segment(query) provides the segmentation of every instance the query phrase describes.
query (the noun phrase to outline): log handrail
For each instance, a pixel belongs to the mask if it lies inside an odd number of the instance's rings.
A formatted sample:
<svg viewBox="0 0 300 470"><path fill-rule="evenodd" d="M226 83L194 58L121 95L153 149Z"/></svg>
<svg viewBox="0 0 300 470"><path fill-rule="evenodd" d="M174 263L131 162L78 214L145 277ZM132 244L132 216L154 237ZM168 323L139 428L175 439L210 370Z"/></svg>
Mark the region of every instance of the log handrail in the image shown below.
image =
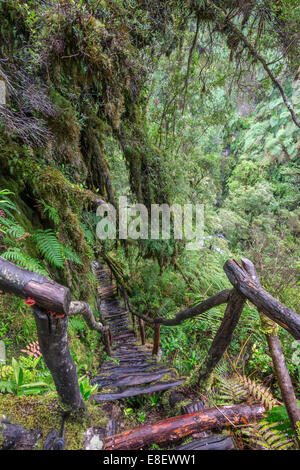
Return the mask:
<svg viewBox="0 0 300 470"><path fill-rule="evenodd" d="M110 356L111 336L109 328L96 321L89 305L84 302L72 302L70 290L48 278L22 268L0 257L0 290L26 299L29 305L35 305L34 310L41 350L46 362L54 379L58 393L63 403L74 409L84 407L83 401L79 389L75 365L70 354L67 337L68 316L79 314L83 315L89 327L103 333L107 352ZM284 328L296 339L300 340L300 315L281 303L262 288L253 263L242 257L241 264L234 260L228 260L224 266L224 270L234 289L224 290L205 300L198 305L181 311L171 319L159 317L152 319L138 312L131 306L128 296L130 290L127 285L121 282L121 275L115 267L109 266L123 294L125 303L132 314L138 318L142 343L145 343L144 323L154 329L153 354L158 354L159 348L160 325L169 326L179 325L187 319L193 318L216 306L226 303L227 305L223 320L209 350L207 357L199 372L199 381L205 382L231 342L232 335L240 317L246 299L250 300L261 314L265 315L271 320ZM286 406L290 412L291 408L287 395L286 379L280 373L278 363L283 364L284 358L279 342L268 338L275 369ZM294 406L294 423L299 422L299 414ZM276 351L277 358L273 357Z"/></svg>
<svg viewBox="0 0 300 470"><path fill-rule="evenodd" d="M122 283L122 290L126 304L133 315L137 316L139 320L141 338L144 342L144 322L154 328L153 349L153 355L158 354L159 348L160 325L169 326L177 326L187 319L195 317L216 306L227 303L224 317L211 345L205 360L201 365L198 372L198 385L208 386L214 369L231 343L233 333L237 325L247 299L253 303L262 317L266 315L272 327L276 331L272 325L279 325L286 329L296 340L300 339L300 315L281 303L262 288L258 275L252 262L246 258L241 258L241 264L234 260L228 260L224 266L224 270L233 287L218 293L202 302L197 306L183 310L170 319L160 317L150 318L134 310L129 301L126 287ZM292 426L295 430L296 440L300 449L300 439L296 436L300 420L300 412L278 336L273 333L266 336L267 341L281 392ZM117 283L119 275L116 279Z"/></svg>
<svg viewBox="0 0 300 470"><path fill-rule="evenodd" d="M39 345L47 366L52 374L58 394L63 404L70 409L84 409L85 405L80 392L75 364L70 353L67 333L69 316L82 315L90 328L102 333L105 339L109 338L109 328L96 321L92 310L87 302L71 301L71 294L68 288L59 284L48 278L20 267L0 256L0 290L5 293L12 294L25 299L26 304L34 306L34 315L36 323ZM106 348L109 354L111 349Z"/></svg>
<svg viewBox="0 0 300 470"><path fill-rule="evenodd" d="M252 262L242 257L242 265L235 260L227 260L224 266L224 270L229 280L237 290L241 293L256 306L258 310L262 312L273 321L287 330L295 339L300 340L300 315L295 312L281 303L262 288L256 277L247 271L245 262Z"/></svg>

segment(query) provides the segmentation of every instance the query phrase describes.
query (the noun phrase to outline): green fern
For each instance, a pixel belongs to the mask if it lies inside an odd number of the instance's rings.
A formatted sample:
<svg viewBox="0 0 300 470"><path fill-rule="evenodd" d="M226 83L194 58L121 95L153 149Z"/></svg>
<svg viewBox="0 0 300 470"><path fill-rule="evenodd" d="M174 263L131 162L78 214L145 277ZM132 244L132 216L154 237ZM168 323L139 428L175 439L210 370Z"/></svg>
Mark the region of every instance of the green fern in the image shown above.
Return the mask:
<svg viewBox="0 0 300 470"><path fill-rule="evenodd" d="M14 238L19 238L23 236L26 232L24 228L19 224L7 218L4 218L0 216L0 231L4 232L5 234L9 235Z"/></svg>
<svg viewBox="0 0 300 470"><path fill-rule="evenodd" d="M226 403L231 402L229 403L237 404L247 400L248 396L248 392L245 388L244 383L239 380L239 379L235 377L230 379L226 379L222 377L223 378L219 378L220 382L218 389L217 397L218 401Z"/></svg>
<svg viewBox="0 0 300 470"><path fill-rule="evenodd" d="M293 428L292 427L290 419L288 415L286 407L283 405L279 406L275 406L272 410L267 412L266 421L270 422L271 423L275 423L275 427L280 431L285 433L290 437L294 436L295 433ZM299 408L300 406L300 400L296 400L298 401Z"/></svg>
<svg viewBox="0 0 300 470"><path fill-rule="evenodd" d="M254 423L249 425L241 430L242 437L248 445L252 448L257 448L264 450L287 450L295 445L294 444L293 441L287 438L287 436L277 429L277 423L270 423L265 420L263 420L258 423Z"/></svg>
<svg viewBox="0 0 300 470"><path fill-rule="evenodd" d="M59 242L51 229L45 230L38 230L34 232L33 239L36 244L39 250L44 256L47 261L54 266L60 268L64 268L64 263L62 251L62 246Z"/></svg>
<svg viewBox="0 0 300 470"><path fill-rule="evenodd" d="M70 247L61 245L63 253L64 258L68 260L68 261L72 261L80 265L83 265L83 263L79 256L73 251Z"/></svg>
<svg viewBox="0 0 300 470"><path fill-rule="evenodd" d="M229 379L226 379L222 377L218 377L220 383L218 388L217 395L218 399L226 402L235 403L240 403L245 400L250 396L256 401L260 403L264 406L266 410L271 410L273 407L278 405L278 401L274 398L269 390L261 384L247 377L243 377L238 375L236 375Z"/></svg>
<svg viewBox="0 0 300 470"><path fill-rule="evenodd" d="M51 219L57 226L60 222L60 219L58 211L53 206L49 206L42 198L40 201L43 207L44 213L48 215L49 219Z"/></svg>
<svg viewBox="0 0 300 470"><path fill-rule="evenodd" d="M4 210L6 213L12 217L13 216L11 212L10 213L11 210L15 211L19 211L18 210L16 206L11 200L8 196L14 194L10 191L5 189L4 190L0 190L0 210Z"/></svg>
<svg viewBox="0 0 300 470"><path fill-rule="evenodd" d="M247 377L239 377L240 381L244 383L245 388L253 399L263 404L266 410L271 410L275 406L279 404L278 400L274 398L272 394L266 387L259 383Z"/></svg>
<svg viewBox="0 0 300 470"><path fill-rule="evenodd" d="M1 253L1 257L13 262L22 267L29 270L45 276L48 276L49 274L40 264L37 260L22 252L20 248L14 247L15 248L10 248L6 251L3 253Z"/></svg>

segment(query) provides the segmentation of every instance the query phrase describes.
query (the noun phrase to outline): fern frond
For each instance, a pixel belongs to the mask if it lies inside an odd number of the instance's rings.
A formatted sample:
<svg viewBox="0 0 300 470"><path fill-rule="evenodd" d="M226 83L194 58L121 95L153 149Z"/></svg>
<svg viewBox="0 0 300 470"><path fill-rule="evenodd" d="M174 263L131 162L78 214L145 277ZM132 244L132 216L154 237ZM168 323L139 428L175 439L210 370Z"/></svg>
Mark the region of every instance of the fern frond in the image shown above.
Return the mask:
<svg viewBox="0 0 300 470"><path fill-rule="evenodd" d="M72 261L80 265L83 265L83 263L79 256L73 251L70 247L61 245L63 253L63 255L68 261Z"/></svg>
<svg viewBox="0 0 300 470"><path fill-rule="evenodd" d="M252 398L263 404L266 410L271 410L275 406L279 404L278 400L275 399L270 391L266 387L259 383L247 377L240 377L241 382L243 382L246 389L249 393Z"/></svg>
<svg viewBox="0 0 300 470"><path fill-rule="evenodd" d="M264 406L266 410L271 410L273 407L278 405L278 401L274 398L270 391L260 383L257 382L247 377L243 377L238 375L236 375L229 379L225 379L224 377L218 377L220 383L217 392L216 398L222 401L233 403L240 403L245 400L250 396L256 401L260 403Z"/></svg>
<svg viewBox="0 0 300 470"><path fill-rule="evenodd" d="M227 403L231 403L236 404L240 403L244 401L248 398L248 393L243 382L242 382L236 377L230 379L226 379L222 377L219 385L217 397L218 401L221 401Z"/></svg>
<svg viewBox="0 0 300 470"><path fill-rule="evenodd" d="M51 264L57 267L62 268L64 267L63 260L61 245L51 229L45 230L38 230L33 234L33 239L36 243L39 250L44 256L47 261Z"/></svg>
<svg viewBox="0 0 300 470"><path fill-rule="evenodd" d="M14 238L19 238L23 236L26 232L24 228L19 224L7 218L0 217L0 230Z"/></svg>
<svg viewBox="0 0 300 470"><path fill-rule="evenodd" d="M265 450L287 450L294 445L293 441L287 438L285 434L278 430L277 427L278 423L270 423L265 420L263 420L258 423L253 423L242 429L241 433L243 438L250 447L258 448Z"/></svg>
<svg viewBox="0 0 300 470"><path fill-rule="evenodd" d="M37 260L23 253L20 248L15 247L13 248L9 248L6 252L2 253L1 254L2 257L10 261L12 261L18 265L24 268L37 273L41 275L48 276L49 274L40 264Z"/></svg>
<svg viewBox="0 0 300 470"><path fill-rule="evenodd" d="M50 206L42 199L40 200L41 204L43 207L43 209L44 213L48 215L49 219L51 219L57 226L60 222L60 218L57 209L52 206Z"/></svg>
<svg viewBox="0 0 300 470"><path fill-rule="evenodd" d="M11 210L19 212L17 207L11 200L8 196L9 195L14 194L10 191L5 189L4 190L0 190L0 210L3 210L7 213L6 214L11 216L12 218L13 216L11 212L10 213Z"/></svg>

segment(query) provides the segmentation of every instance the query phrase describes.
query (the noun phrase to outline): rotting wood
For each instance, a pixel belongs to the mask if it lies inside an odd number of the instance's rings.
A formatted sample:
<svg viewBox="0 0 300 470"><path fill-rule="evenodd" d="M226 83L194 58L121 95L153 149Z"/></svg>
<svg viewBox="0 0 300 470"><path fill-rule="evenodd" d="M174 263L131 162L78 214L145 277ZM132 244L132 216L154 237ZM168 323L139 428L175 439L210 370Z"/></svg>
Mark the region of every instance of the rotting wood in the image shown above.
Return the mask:
<svg viewBox="0 0 300 470"><path fill-rule="evenodd" d="M262 419L265 408L261 405L258 404L254 405L238 405L220 406L218 409L214 408L208 409L195 413L173 417L165 420L131 429L105 439L105 450L137 450L142 449L150 445L154 442L158 444L164 442L172 442L186 437L194 433L204 431L210 429L220 429L227 426L233 426L242 425Z"/></svg>

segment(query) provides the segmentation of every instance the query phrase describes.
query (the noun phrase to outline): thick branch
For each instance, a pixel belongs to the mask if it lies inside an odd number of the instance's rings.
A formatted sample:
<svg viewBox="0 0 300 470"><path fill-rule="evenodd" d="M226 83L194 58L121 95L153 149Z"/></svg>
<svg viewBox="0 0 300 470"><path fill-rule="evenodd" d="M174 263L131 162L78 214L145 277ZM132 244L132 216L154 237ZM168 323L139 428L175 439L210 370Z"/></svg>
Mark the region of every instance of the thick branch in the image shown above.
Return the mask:
<svg viewBox="0 0 300 470"><path fill-rule="evenodd" d="M220 292L200 303L199 305L183 310L175 315L175 317L170 319L159 317L152 319L146 316L135 311L129 303L129 308L132 313L138 317L142 319L151 326L154 326L155 324L159 324L167 326L175 326L179 325L189 318L193 318L204 313L204 312L222 304L227 303L231 290L227 289Z"/></svg>
<svg viewBox="0 0 300 470"><path fill-rule="evenodd" d="M265 332L275 371L282 397L285 405L292 425L295 431L295 435L297 436L297 425L300 421L300 413L291 379L289 374L280 342L279 338L277 335L278 325L264 315L260 314L263 328ZM254 265L251 261L246 258L242 258L241 261L243 267L257 287L261 289L261 284ZM297 439L298 445L300 444L299 439Z"/></svg>
<svg viewBox="0 0 300 470"><path fill-rule="evenodd" d="M224 266L224 270L228 278L235 288L251 301L257 308L261 312L284 328L296 339L300 339L300 315L282 304L262 288L252 276L248 273L244 267L234 260L228 260Z"/></svg>
<svg viewBox="0 0 300 470"><path fill-rule="evenodd" d="M35 300L37 306L59 313L67 314L68 312L71 299L71 295L68 288L57 283L46 277L24 269L0 257L0 290L17 296L23 298L29 297Z"/></svg>
<svg viewBox="0 0 300 470"><path fill-rule="evenodd" d="M275 371L277 377L283 400L287 410L292 426L294 429L296 437L299 431L297 427L297 423L300 424L300 410L296 398L294 390L288 370L286 364L284 356L278 336L267 335L267 339L268 345L270 350ZM300 444L299 437L298 440L298 445Z"/></svg>
<svg viewBox="0 0 300 470"><path fill-rule="evenodd" d="M234 289L231 292L228 302L224 317L216 335L210 348L206 359L199 372L198 383L204 384L208 380L211 373L222 357L227 348L231 342L233 333L236 327L243 309L246 300L244 296Z"/></svg>
<svg viewBox="0 0 300 470"><path fill-rule="evenodd" d="M154 323L159 323L166 326L175 326L180 324L187 319L203 314L204 312L227 302L231 291L228 289L220 292L202 302L198 305L184 310L176 314L175 318L169 319L158 317L153 320Z"/></svg>
<svg viewBox="0 0 300 470"><path fill-rule="evenodd" d="M83 316L86 322L90 329L95 330L102 333L103 332L107 330L108 328L107 326L103 326L100 322L96 322L93 312L91 308L88 303L79 301L74 301L69 304L71 305L70 306L68 316L81 315Z"/></svg>
<svg viewBox="0 0 300 470"><path fill-rule="evenodd" d="M40 348L47 366L52 374L58 394L64 405L71 409L84 409L85 405L80 392L75 364L70 353L68 341L68 317L66 316L60 319L51 318L47 313L35 307L34 312Z"/></svg>

